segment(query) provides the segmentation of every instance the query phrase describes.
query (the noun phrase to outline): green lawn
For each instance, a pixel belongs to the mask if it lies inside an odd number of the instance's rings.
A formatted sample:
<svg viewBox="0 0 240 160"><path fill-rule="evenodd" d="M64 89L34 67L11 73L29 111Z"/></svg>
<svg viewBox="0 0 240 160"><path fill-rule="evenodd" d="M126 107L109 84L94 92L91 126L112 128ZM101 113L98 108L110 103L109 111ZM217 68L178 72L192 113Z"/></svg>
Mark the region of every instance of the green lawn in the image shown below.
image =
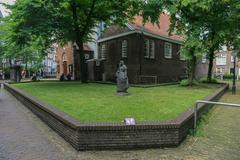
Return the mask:
<svg viewBox="0 0 240 160"><path fill-rule="evenodd" d="M117 96L115 93L115 85L93 84L94 83L82 84L78 82L36 82L34 83L26 83L12 84L16 87L19 88L48 103L76 118L82 122L119 122L128 117L132 117L136 119L136 121L153 121L157 120L164 121L177 117L181 113L187 110L191 106L192 106L197 99L202 99L212 93L218 87L217 85L187 88L176 85L155 87L151 88L141 88L131 87L129 90L130 96Z"/></svg>

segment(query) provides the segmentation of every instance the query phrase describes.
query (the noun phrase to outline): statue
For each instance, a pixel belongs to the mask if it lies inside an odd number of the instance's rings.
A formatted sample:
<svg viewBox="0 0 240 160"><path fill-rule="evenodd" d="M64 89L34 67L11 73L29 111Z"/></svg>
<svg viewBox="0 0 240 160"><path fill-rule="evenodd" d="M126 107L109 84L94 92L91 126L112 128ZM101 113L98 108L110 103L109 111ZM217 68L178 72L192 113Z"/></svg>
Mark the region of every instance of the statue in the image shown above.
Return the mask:
<svg viewBox="0 0 240 160"><path fill-rule="evenodd" d="M127 93L127 90L129 87L128 79L127 74L127 69L126 65L125 65L123 60L121 60L118 66L117 73L116 71L117 83L117 93Z"/></svg>

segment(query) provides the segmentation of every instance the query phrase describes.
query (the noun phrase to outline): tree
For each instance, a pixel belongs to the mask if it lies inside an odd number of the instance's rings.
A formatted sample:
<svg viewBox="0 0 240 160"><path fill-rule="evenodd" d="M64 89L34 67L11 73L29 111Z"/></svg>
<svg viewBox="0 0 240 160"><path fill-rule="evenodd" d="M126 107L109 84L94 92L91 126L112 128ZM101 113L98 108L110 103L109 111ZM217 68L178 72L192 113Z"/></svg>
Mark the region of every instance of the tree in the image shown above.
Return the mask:
<svg viewBox="0 0 240 160"><path fill-rule="evenodd" d="M227 41L229 42L231 35L232 37L230 30L235 32L237 28L239 28L236 24L239 20L239 1L235 0L193 0L170 0L172 1L162 0L160 3L156 0L146 0L147 10L145 13L151 17L151 20L156 21L156 15L160 15L163 9L168 10L171 16L171 25L170 34L176 30L177 30L177 33L190 37L195 36L195 39L202 43L203 47L207 50L209 62L208 77L208 81L211 81L212 75L212 71L214 56L215 51ZM231 23L231 29L227 29L226 24ZM232 22L230 23L230 19ZM236 18L229 18L234 17Z"/></svg>
<svg viewBox="0 0 240 160"><path fill-rule="evenodd" d="M201 42L197 39L196 39L194 35L189 35L186 40L185 39L184 45L181 49L181 54L183 54L187 62L188 78L189 87L190 86L192 86L195 79L195 73L197 60L201 57L204 50L202 47L203 46Z"/></svg>
<svg viewBox="0 0 240 160"><path fill-rule="evenodd" d="M11 12L10 19L16 23L12 28L17 37L16 40L22 39L21 42L24 41L28 42L32 40L32 37L40 37L45 40L46 45L56 42L62 44L69 42L69 41L76 45L74 52L74 74L75 80L81 80L82 82L86 82L86 70L85 59L83 53L83 44L91 39L91 34L95 33L94 29L98 23L103 21L107 24L115 23L120 24L124 24L136 14L138 10L139 2L138 0L65 0L18 0L14 5L10 7Z"/></svg>
<svg viewBox="0 0 240 160"><path fill-rule="evenodd" d="M180 0L172 1L163 1L150 0L146 2L145 7L143 14L146 20L150 18L153 23L162 23L158 21L160 20L159 19L160 13L161 15L164 10L167 10L170 15L170 20L171 22L169 31L169 35L173 34L172 33L181 35L183 38L184 42L180 52L182 53L185 58L187 62L188 80L190 86L192 86L195 78L195 72L197 59L200 57L203 52L203 43L200 41L201 37L202 29L203 28L199 27L201 22L193 20L197 17L195 13L189 13L191 12L193 8L189 8L189 4L184 4L185 2ZM188 2L186 3L191 3L191 1L186 1Z"/></svg>
<svg viewBox="0 0 240 160"><path fill-rule="evenodd" d="M43 58L46 54L45 49L46 51L46 47L43 40L40 38L35 37L31 37L32 41L27 42L21 37L23 36L16 36L16 34L12 29L15 24L12 20L8 17L1 20L1 24L0 49L1 47L0 53L0 57L5 59L21 61L22 63L26 64L26 70L27 68L27 64L30 63L36 62L37 63L41 62L42 63ZM10 65L12 65L10 60Z"/></svg>
<svg viewBox="0 0 240 160"><path fill-rule="evenodd" d="M227 27L225 29L224 36L226 45L228 46L228 49L235 49L239 50L240 48L240 28L239 24L240 18L240 1L236 0L232 0L229 2L231 2L229 6L228 5L229 9L228 18L226 21ZM238 56L240 56L239 54Z"/></svg>

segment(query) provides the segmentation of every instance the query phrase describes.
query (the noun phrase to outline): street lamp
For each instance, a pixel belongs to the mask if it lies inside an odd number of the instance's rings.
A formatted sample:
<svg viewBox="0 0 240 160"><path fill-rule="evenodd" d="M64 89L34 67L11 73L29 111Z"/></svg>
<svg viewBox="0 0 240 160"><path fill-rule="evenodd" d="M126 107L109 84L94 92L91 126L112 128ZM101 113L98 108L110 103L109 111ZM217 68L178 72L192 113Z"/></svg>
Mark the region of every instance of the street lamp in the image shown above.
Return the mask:
<svg viewBox="0 0 240 160"><path fill-rule="evenodd" d="M232 54L234 58L234 63L233 76L232 92L232 94L236 94L236 81L235 83L236 79L236 59L238 52L238 50L233 50Z"/></svg>

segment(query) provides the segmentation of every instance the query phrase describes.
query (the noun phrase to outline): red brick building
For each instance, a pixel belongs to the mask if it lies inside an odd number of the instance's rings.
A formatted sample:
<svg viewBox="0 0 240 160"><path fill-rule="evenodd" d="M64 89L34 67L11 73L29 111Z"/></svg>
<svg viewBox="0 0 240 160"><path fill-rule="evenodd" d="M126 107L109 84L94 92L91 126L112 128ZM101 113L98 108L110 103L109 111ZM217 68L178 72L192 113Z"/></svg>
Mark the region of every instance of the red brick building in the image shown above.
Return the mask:
<svg viewBox="0 0 240 160"><path fill-rule="evenodd" d="M180 49L184 38L173 33L170 36L168 31L170 23L169 15L164 13L159 17L160 24L158 25L148 22L143 25L142 18L143 17L137 16L134 22L128 23L125 27L111 26L103 32L98 40L98 54L97 59L93 60L93 51L86 45L84 45L85 52L88 65L88 80L97 81L111 81L115 82L115 73L117 69L117 64L123 59L128 68L129 83L156 83L175 82L187 77L186 62L180 53ZM71 71L73 74L73 51L72 44L70 43L65 46L57 48L58 78L62 73L67 74ZM196 69L196 73L198 78L205 76L207 72L206 68L207 62L201 63L201 60Z"/></svg>
<svg viewBox="0 0 240 160"><path fill-rule="evenodd" d="M69 42L69 43L62 47L63 46L58 46L56 50L56 54L57 68L57 77L58 79L63 72L66 76L69 73L74 73L73 70L74 65L73 62L74 62L73 57L73 47L72 43ZM93 51L87 46L89 45L84 44L84 50L85 58L86 60L94 58L93 57Z"/></svg>
<svg viewBox="0 0 240 160"><path fill-rule="evenodd" d="M213 73L217 78L221 78L222 76L227 75L233 74L234 68L234 58L232 54L232 51L228 51L226 47L222 47L224 48L220 50L216 53L216 58L214 60ZM236 62L236 68L235 72L237 77L239 77L240 75L240 62L237 57Z"/></svg>
<svg viewBox="0 0 240 160"><path fill-rule="evenodd" d="M104 70L103 77L108 81L115 81L115 74L117 67L117 65L121 59L124 61L128 68L128 75L130 83L157 83L172 82L177 81L181 79L186 76L186 62L183 58L180 53L180 48L182 44L183 38L175 34L169 35L168 31L170 23L169 16L166 14L162 14L159 20L160 22L159 26L155 24L155 25L149 22L144 25L143 26L142 17L138 16L136 17L134 22L128 24L124 27L113 26L108 28L102 35L98 41L99 45L99 58L103 60Z"/></svg>

